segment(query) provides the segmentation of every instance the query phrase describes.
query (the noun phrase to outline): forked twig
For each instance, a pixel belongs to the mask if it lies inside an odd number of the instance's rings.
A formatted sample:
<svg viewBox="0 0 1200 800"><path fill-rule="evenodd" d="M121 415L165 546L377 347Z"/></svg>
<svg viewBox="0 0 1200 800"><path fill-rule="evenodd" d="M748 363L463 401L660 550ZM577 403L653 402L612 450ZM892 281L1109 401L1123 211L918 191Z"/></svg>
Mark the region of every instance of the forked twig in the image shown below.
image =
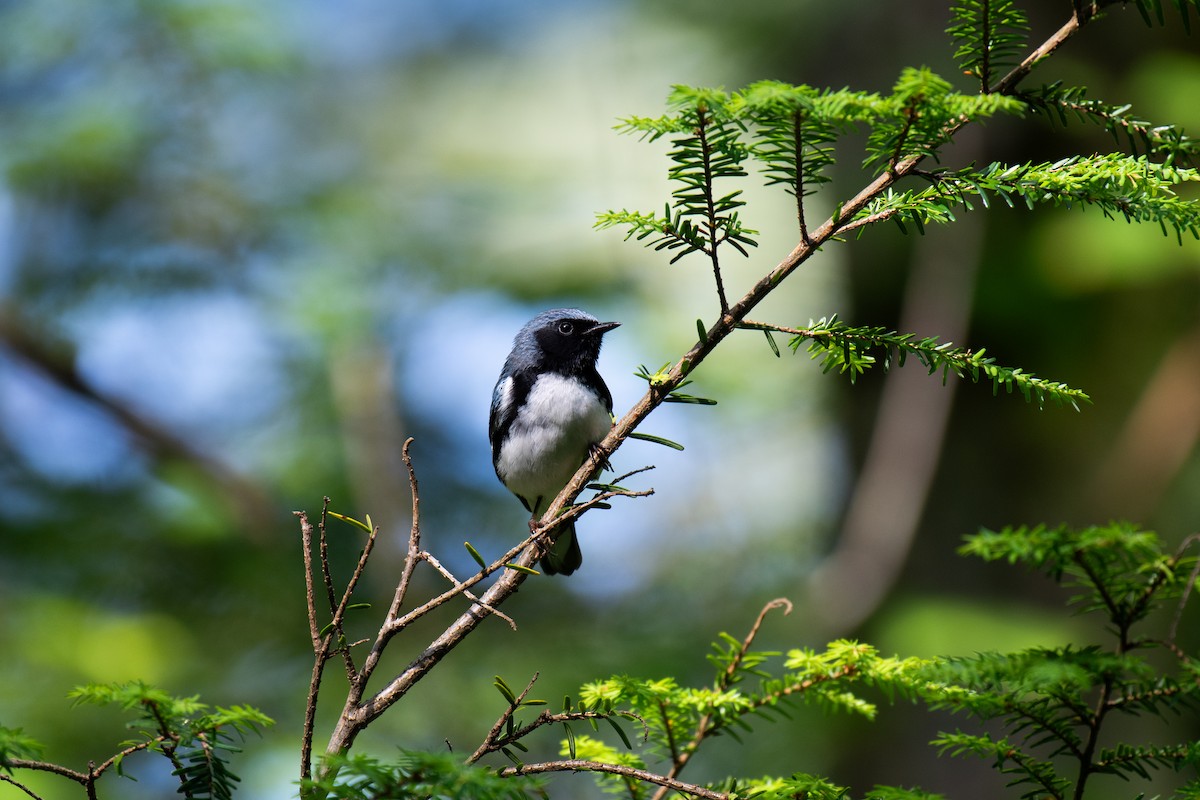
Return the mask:
<svg viewBox="0 0 1200 800"><path fill-rule="evenodd" d="M462 583L430 553L422 550L419 554L420 559L426 561L452 584L457 587ZM469 591L464 589L462 593L466 598L507 622L513 631L517 630L517 625L513 619L494 607L479 600L477 596Z"/></svg>

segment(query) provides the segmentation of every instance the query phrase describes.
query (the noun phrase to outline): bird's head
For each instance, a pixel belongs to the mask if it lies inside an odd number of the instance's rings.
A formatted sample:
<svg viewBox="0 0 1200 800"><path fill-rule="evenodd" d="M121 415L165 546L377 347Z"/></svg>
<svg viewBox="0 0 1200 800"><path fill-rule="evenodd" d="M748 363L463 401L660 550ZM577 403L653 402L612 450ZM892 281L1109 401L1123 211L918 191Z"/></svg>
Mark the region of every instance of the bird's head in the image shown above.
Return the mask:
<svg viewBox="0 0 1200 800"><path fill-rule="evenodd" d="M617 322L601 322L590 314L578 309L554 309L540 313L522 328L516 337L517 347L528 350L544 368L568 372L594 365L599 354L603 334L621 324Z"/></svg>

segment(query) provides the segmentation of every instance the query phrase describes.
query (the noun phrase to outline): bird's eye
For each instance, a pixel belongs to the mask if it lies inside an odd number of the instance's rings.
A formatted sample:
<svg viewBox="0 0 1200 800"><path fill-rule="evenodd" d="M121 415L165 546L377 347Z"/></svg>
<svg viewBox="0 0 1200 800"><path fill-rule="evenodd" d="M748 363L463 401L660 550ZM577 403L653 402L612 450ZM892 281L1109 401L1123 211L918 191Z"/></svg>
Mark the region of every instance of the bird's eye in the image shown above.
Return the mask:
<svg viewBox="0 0 1200 800"><path fill-rule="evenodd" d="M568 321L561 321L558 325L558 332L563 335L571 335L574 331L574 326L572 322Z"/></svg>

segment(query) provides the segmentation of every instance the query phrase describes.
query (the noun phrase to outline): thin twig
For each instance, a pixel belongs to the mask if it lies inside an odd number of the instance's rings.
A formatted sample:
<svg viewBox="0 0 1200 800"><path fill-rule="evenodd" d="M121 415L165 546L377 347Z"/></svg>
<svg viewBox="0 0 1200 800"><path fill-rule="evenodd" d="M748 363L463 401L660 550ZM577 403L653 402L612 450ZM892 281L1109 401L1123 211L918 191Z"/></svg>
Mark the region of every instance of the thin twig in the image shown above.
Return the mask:
<svg viewBox="0 0 1200 800"><path fill-rule="evenodd" d="M18 789L22 791L27 795L35 800L42 800L42 798L30 789L4 773L0 771L0 782L8 783L14 786Z"/></svg>
<svg viewBox="0 0 1200 800"><path fill-rule="evenodd" d="M504 777L566 771L578 772L582 771L607 773L634 779L662 787L661 791L674 791L682 794L707 800L728 800L729 795L644 770L620 765L577 759L526 764L503 768L498 774Z"/></svg>
<svg viewBox="0 0 1200 800"><path fill-rule="evenodd" d="M501 570L533 542L538 534L531 534L487 567L458 583L452 588L435 597L399 618L391 620L383 626L388 639L409 625L448 601L464 593L469 589L497 571Z"/></svg>
<svg viewBox="0 0 1200 800"><path fill-rule="evenodd" d="M335 635L339 641L344 640L345 636L343 626L345 614L353 594L364 572L378 535L379 527L375 525L370 532L354 571L333 614L333 618L330 623L330 636ZM348 679L352 684L357 681L358 674L351 655L349 645L338 648L343 656Z"/></svg>
<svg viewBox="0 0 1200 800"><path fill-rule="evenodd" d="M711 261L722 316L728 315L729 308L720 271L717 216L713 194L712 151L707 134L707 119L704 108L699 108L698 113L696 135L701 145L707 217L707 223L710 245L707 251Z"/></svg>
<svg viewBox="0 0 1200 800"><path fill-rule="evenodd" d="M302 731L301 766L300 775L302 782L311 778L312 756L312 751L319 693L324 668L327 658L322 657L322 650L319 649L314 660L306 702L304 719Z"/></svg>
<svg viewBox="0 0 1200 800"><path fill-rule="evenodd" d="M504 711L490 730L478 749L467 759L466 764L473 764L484 755L497 749L489 746L496 741L499 734L518 709L540 676L540 672L535 672L524 689Z"/></svg>
<svg viewBox="0 0 1200 800"><path fill-rule="evenodd" d="M89 778L87 773L74 770L64 766L52 763L18 758L10 758L5 761L5 767L9 769L24 769L47 772L67 778L82 785L86 784Z"/></svg>
<svg viewBox="0 0 1200 800"><path fill-rule="evenodd" d="M1052 54L1070 38L1080 31L1085 24L1092 19L1093 15L1083 15L1075 14L1052 35L988 90L988 93L1010 93L1033 69L1040 62Z"/></svg>
<svg viewBox="0 0 1200 800"><path fill-rule="evenodd" d="M554 520L552 524L538 524L534 530L533 538L537 539L541 538L552 529L557 528L564 522L577 518L588 510L609 500L616 497L627 497L634 498L651 496L655 493L655 489L639 490L612 489L603 491L583 502L571 506ZM549 549L553 543L543 539L545 549Z"/></svg>
<svg viewBox="0 0 1200 800"><path fill-rule="evenodd" d="M300 519L304 552L307 604L314 649L314 661L306 703L302 735L301 762L301 780L311 778L311 759L317 707L324 666L335 653L342 653L348 678L353 686L358 677L348 644L332 650L333 641L344 641L343 619L354 591L364 572L379 529L375 527L369 535L353 574L340 601L332 609L332 619L325 634L321 634L317 618L312 556L312 538L313 528L305 512L301 511L295 514ZM330 498L324 497L320 525L322 574L331 599L333 595L325 532Z"/></svg>
<svg viewBox="0 0 1200 800"><path fill-rule="evenodd" d="M789 599L780 597L768 602L760 611L750 630L744 639L735 657L727 667L720 683L720 688L724 689L729 686L739 666L755 640L767 614L774 609L782 608L785 616L790 614L795 607Z"/></svg>
<svg viewBox="0 0 1200 800"><path fill-rule="evenodd" d="M330 561L328 553L328 544L327 529L329 501L327 497L324 502L318 527L319 556L322 578L327 598L328 609L332 618L337 606L335 595L335 589L330 570Z"/></svg>
<svg viewBox="0 0 1200 800"><path fill-rule="evenodd" d="M164 717L158 704L152 702L147 704L149 711L156 721L160 735L157 740L162 744L161 751L170 761L178 773L182 773L184 767L177 757L176 753L179 742L179 736L172 731L167 721ZM94 765L89 764L89 774L94 782Z"/></svg>
<svg viewBox="0 0 1200 800"><path fill-rule="evenodd" d="M420 548L420 519L418 482L410 451L414 439L410 436L404 443L402 449L402 457L408 472L411 497L411 524L407 552L401 578L397 586L392 605L386 619L391 620L396 618L406 596L413 573L419 560Z"/></svg>
<svg viewBox="0 0 1200 800"><path fill-rule="evenodd" d="M1188 579L1180 598L1178 606L1172 620L1168 633L1168 642L1178 655L1177 632L1186 604L1200 574L1200 559L1198 559ZM1184 539L1176 554L1176 560L1181 559L1186 550L1200 540L1200 533L1194 533Z"/></svg>
<svg viewBox="0 0 1200 800"><path fill-rule="evenodd" d="M314 652L319 652L321 645L321 638L317 621L315 605L315 595L312 552L312 541L313 527L305 511L298 511L293 514L299 518L301 529L305 575L307 610L310 627L310 635ZM323 502L328 506L329 498L325 497Z"/></svg>
<svg viewBox="0 0 1200 800"><path fill-rule="evenodd" d="M468 599L484 608L491 613L496 615L507 622L513 631L517 630L517 625L512 618L495 608L479 600L478 596L464 589L463 595ZM429 563L453 585L458 586L461 582L430 553L423 551L419 554L421 559Z"/></svg>

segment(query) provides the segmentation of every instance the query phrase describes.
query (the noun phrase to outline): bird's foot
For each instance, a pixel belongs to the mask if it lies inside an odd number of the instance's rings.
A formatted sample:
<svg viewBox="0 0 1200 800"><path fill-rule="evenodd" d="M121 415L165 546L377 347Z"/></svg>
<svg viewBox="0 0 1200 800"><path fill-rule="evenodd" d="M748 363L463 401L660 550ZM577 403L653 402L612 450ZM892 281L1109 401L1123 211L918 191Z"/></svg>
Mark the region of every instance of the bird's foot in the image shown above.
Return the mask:
<svg viewBox="0 0 1200 800"><path fill-rule="evenodd" d="M598 443L593 443L589 445L589 451L592 458L599 458L599 470L605 470L612 471L611 465L606 455L603 455Z"/></svg>

